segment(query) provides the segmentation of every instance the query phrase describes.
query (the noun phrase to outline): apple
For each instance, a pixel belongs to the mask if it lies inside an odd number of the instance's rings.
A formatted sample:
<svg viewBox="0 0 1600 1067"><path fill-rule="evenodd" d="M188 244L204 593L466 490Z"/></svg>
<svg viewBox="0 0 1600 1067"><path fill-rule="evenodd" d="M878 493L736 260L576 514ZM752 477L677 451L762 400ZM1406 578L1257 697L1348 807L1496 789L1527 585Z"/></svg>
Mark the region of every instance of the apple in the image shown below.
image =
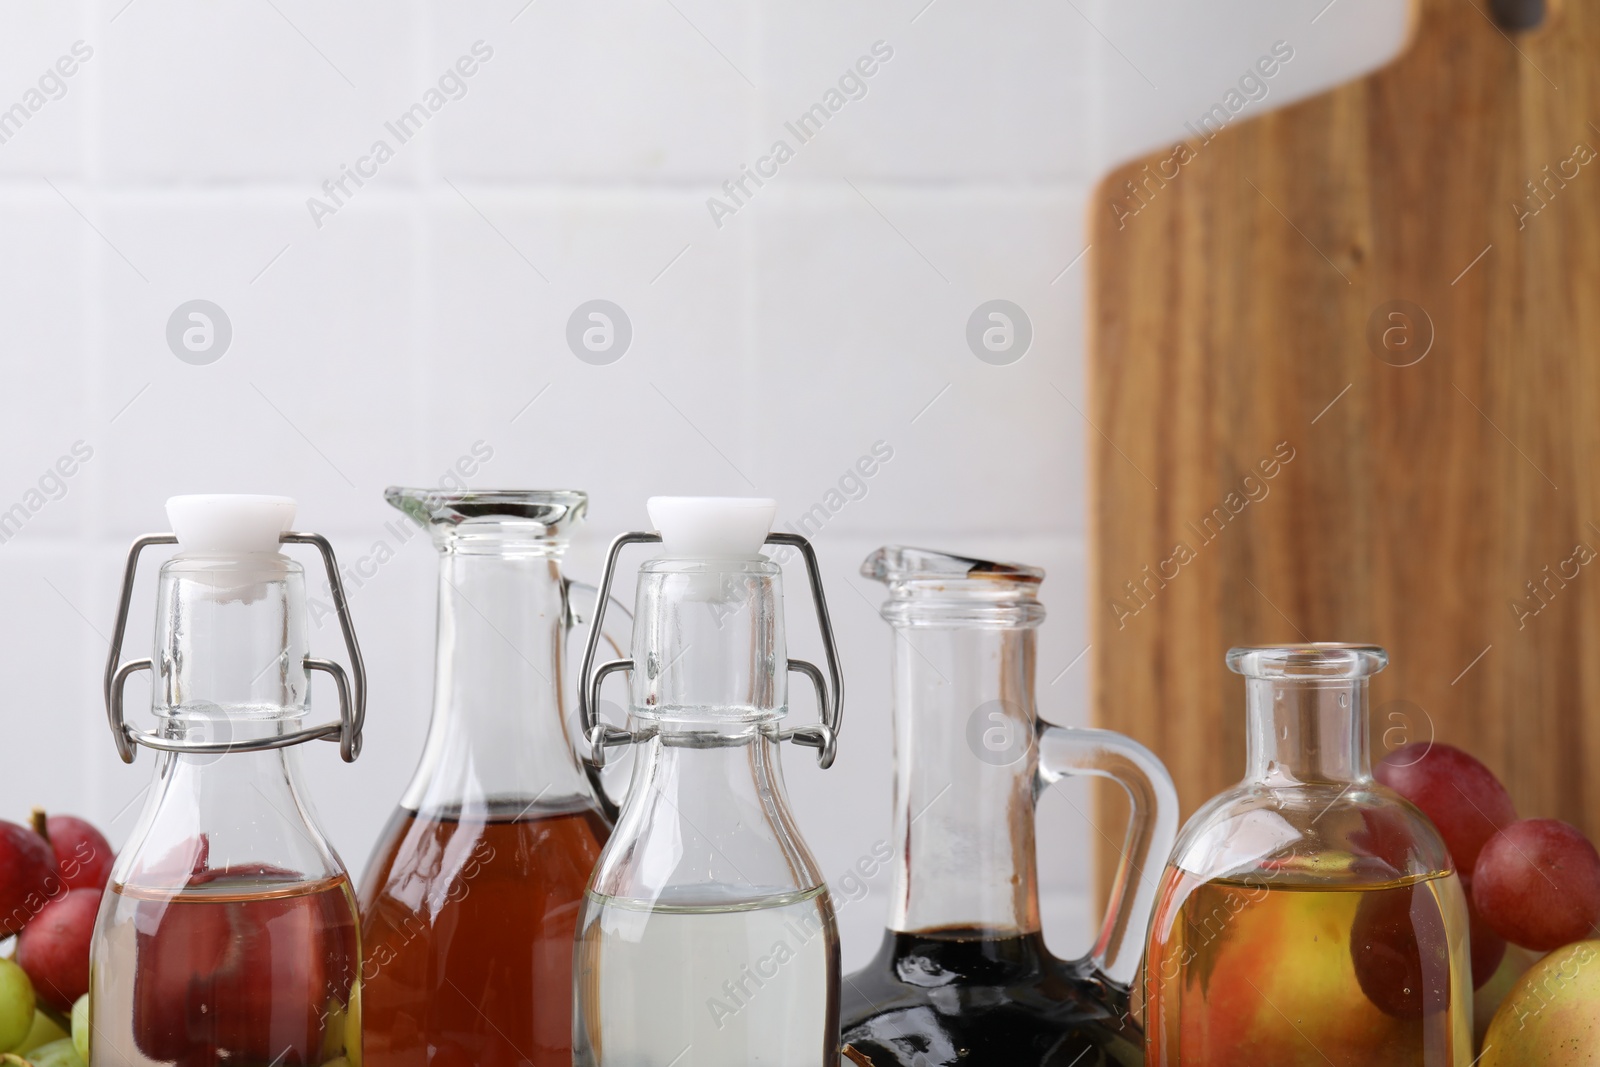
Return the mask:
<svg viewBox="0 0 1600 1067"><path fill-rule="evenodd" d="M1206 1010L1183 1012L1175 998L1165 999L1166 1010L1180 1014L1178 1049L1167 1052L1174 1062L1202 1064L1270 1064L1274 1067L1306 1067L1393 1062L1412 1052L1421 1060L1419 1025L1390 1018L1363 993L1348 944L1361 894L1270 892L1261 901L1247 902L1225 922L1190 924L1190 948L1211 954L1208 972L1196 961L1186 968L1197 985L1204 972ZM1183 990L1182 996L1201 996L1196 988Z"/></svg>
<svg viewBox="0 0 1600 1067"><path fill-rule="evenodd" d="M1600 1056L1600 939L1573 943L1546 956L1525 973L1511 990L1487 1030L1480 1067L1570 1067L1595 1063Z"/></svg>

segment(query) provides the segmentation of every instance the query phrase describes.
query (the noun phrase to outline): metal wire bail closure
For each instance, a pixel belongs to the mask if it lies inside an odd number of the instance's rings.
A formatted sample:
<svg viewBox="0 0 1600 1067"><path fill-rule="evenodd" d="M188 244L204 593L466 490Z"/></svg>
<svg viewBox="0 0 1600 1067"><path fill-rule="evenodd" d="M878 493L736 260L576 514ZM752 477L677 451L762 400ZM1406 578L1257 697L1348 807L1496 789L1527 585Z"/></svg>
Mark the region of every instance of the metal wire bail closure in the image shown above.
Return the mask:
<svg viewBox="0 0 1600 1067"><path fill-rule="evenodd" d="M306 656L302 663L308 671L320 671L332 676L339 695L340 721L311 727L280 736L242 741L195 741L162 737L152 732L137 729L125 722L123 699L126 680L135 672L154 669L150 657L119 663L131 602L139 556L146 547L179 543L172 533L143 535L135 540L130 548L121 589L120 600L103 683L107 715L119 756L126 763L134 762L137 745L161 751L198 754L269 750L317 739L339 742L342 760L352 763L360 754L365 713L366 676L333 549L326 538L316 533L286 532L280 535L280 543L313 544L319 551L327 573L337 615L350 661L350 676L338 662Z"/></svg>
<svg viewBox="0 0 1600 1067"><path fill-rule="evenodd" d="M779 738L818 750L818 764L826 770L835 760L837 738L842 722L843 686L835 639L814 548L804 536L788 533L770 533L763 543L798 548L803 556L829 671L826 682L822 670L808 660L788 659L788 671L807 676L815 689L822 722L782 730ZM633 670L632 659L617 659L595 666L602 623L620 552L628 544L661 543L659 532L629 532L617 536L610 545L598 591L593 621L580 671L577 697L584 727L584 736L591 750L587 758L596 768L605 766L607 748L638 740L627 730L601 721L598 710L601 689L608 674Z"/></svg>

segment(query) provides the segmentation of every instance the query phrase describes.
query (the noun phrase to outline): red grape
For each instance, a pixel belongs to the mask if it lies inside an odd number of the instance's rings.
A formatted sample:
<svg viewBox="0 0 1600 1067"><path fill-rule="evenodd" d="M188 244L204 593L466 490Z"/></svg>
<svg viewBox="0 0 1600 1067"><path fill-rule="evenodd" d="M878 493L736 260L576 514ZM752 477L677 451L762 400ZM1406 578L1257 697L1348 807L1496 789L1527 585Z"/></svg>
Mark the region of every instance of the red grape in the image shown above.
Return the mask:
<svg viewBox="0 0 1600 1067"><path fill-rule="evenodd" d="M108 880L115 855L105 837L85 820L70 815L53 815L47 819L47 831L63 883L70 889L89 888L103 888Z"/></svg>
<svg viewBox="0 0 1600 1067"><path fill-rule="evenodd" d="M330 955L324 897L317 894L280 897L240 895L223 890L212 901L200 896L140 901L134 920L139 965L134 978L133 1029L136 1046L153 1060L216 1064L218 1049L247 1061L266 1062L288 1045L295 1050L320 1047L328 984L355 964ZM257 890L276 877L293 886L293 872L260 863L207 870L190 878L190 886L223 885L236 881ZM204 1042L214 1042L217 1049L199 1050Z"/></svg>
<svg viewBox="0 0 1600 1067"><path fill-rule="evenodd" d="M1463 888L1468 898L1470 953L1473 989L1481 988L1495 975L1508 949L1506 941L1492 930L1471 904L1471 894L1470 881L1463 881Z"/></svg>
<svg viewBox="0 0 1600 1067"><path fill-rule="evenodd" d="M62 1013L70 1012L74 1001L89 990L90 947L102 891L98 888L69 890L47 904L18 937L16 959L32 980L40 1000Z"/></svg>
<svg viewBox="0 0 1600 1067"><path fill-rule="evenodd" d="M1375 1006L1393 1018L1413 1020L1445 1010L1450 995L1449 940L1444 918L1428 886L1418 883L1408 886L1365 893L1357 909L1350 936L1350 949L1354 970L1361 989Z"/></svg>
<svg viewBox="0 0 1600 1067"><path fill-rule="evenodd" d="M18 933L37 915L54 893L59 893L61 887L57 875L54 854L45 838L31 829L11 822L0 821L0 939Z"/></svg>
<svg viewBox="0 0 1600 1067"><path fill-rule="evenodd" d="M1473 871L1481 848L1498 830L1517 820L1514 805L1504 786L1485 765L1459 748L1437 743L1415 743L1393 751L1376 766L1374 774L1378 781L1401 794L1424 812L1434 824L1456 864L1458 872L1468 876Z"/></svg>
<svg viewBox="0 0 1600 1067"><path fill-rule="evenodd" d="M1472 876L1472 900L1475 910L1493 930L1508 941L1536 951L1552 951L1566 944L1592 937L1600 920L1600 852L1572 825L1553 819L1532 819L1516 822L1497 833L1483 848Z"/></svg>
<svg viewBox="0 0 1600 1067"><path fill-rule="evenodd" d="M1350 840L1363 869L1394 877L1411 870L1411 852L1415 844L1411 816L1396 806L1390 807L1364 808L1359 812L1364 824L1363 829L1352 832Z"/></svg>

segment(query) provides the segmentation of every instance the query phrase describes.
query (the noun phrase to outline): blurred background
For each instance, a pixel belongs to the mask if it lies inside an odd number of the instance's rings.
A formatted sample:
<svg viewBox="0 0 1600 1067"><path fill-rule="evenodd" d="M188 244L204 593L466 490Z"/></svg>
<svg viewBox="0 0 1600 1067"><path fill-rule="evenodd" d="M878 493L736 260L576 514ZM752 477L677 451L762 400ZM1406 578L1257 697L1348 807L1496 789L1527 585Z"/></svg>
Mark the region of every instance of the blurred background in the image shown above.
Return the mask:
<svg viewBox="0 0 1600 1067"><path fill-rule="evenodd" d="M839 763L826 774L792 751L788 778L804 831L830 879L843 874L890 831L889 634L858 563L882 543L916 544L1046 567L1039 673L1042 713L1064 725L1090 722L1091 677L1090 454L1099 437L1084 366L1094 226L1120 227L1137 200L1096 185L1118 163L1268 112L1382 65L1402 50L1411 16L1403 0L1134 0L898 0L723 3L716 0L510 0L488 3L111 0L14 0L0 15L0 551L7 751L0 814L18 820L33 804L94 819L120 845L133 824L152 761L118 762L105 723L99 685L128 541L165 525L164 498L179 492L283 492L300 500L298 527L328 534L341 556L371 682L365 753L350 767L327 745L305 750L306 777L328 834L357 875L414 766L430 711L436 566L433 549L380 499L386 485L585 489L593 504L568 572L594 581L605 541L646 524L644 498L661 492L775 496L785 523L809 514L842 644L849 694ZM1089 790L1074 784L1046 796L1039 840L1047 935L1060 952L1081 952L1090 938L1094 843ZM848 968L877 946L885 877L840 912ZM150 581L135 600L128 656L143 655L153 614ZM336 623L324 617L314 637L318 654L341 655ZM849 477L859 457L889 456L870 479ZM795 653L816 655L809 626L795 625ZM983 344L996 311L1010 328Z"/></svg>

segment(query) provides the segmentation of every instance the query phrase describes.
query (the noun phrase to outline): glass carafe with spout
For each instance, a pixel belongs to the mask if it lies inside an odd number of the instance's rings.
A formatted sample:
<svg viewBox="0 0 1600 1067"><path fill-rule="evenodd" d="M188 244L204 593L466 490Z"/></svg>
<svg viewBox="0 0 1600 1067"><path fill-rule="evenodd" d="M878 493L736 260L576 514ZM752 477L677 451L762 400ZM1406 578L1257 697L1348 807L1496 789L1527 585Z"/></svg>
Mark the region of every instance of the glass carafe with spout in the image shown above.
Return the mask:
<svg viewBox="0 0 1600 1067"><path fill-rule="evenodd" d="M130 763L141 746L155 754L155 774L139 821L115 864L98 917L91 953L90 1067L198 1067L220 1064L356 1065L361 1062L359 951L356 904L347 872L315 823L297 778L297 744L318 739L338 742L345 760L354 760L360 748L365 687L361 661L331 548L318 534L289 533L296 505L286 497L173 497L166 506L174 532L136 540L129 557L106 675L107 710L120 755ZM305 579L301 565L278 550L281 542L313 544L322 552L352 669L307 655ZM180 551L160 568L153 658L119 663L140 552L149 546L177 543ZM123 689L129 676L149 670L156 730L140 730L124 720ZM312 672L331 674L339 697L339 721L307 726Z"/></svg>
<svg viewBox="0 0 1600 1067"><path fill-rule="evenodd" d="M581 1067L834 1067L838 1061L839 945L831 899L788 805L779 756L780 742L790 739L817 749L824 767L832 761L840 710L839 674L814 554L798 535L767 535L776 510L774 501L713 498L652 498L649 515L660 533L625 534L614 542L602 585L601 604L624 544L662 541L662 552L640 568L630 658L594 666L594 635L581 677L589 734L599 759L610 745L636 745L634 770L621 816L588 886L577 950L573 1064ZM759 553L764 542L801 548L828 654L830 685L816 666L786 657L781 567ZM816 685L822 724L785 725L789 673L803 673ZM627 725L603 724L594 712L603 679L615 670L628 673Z"/></svg>
<svg viewBox="0 0 1600 1067"><path fill-rule="evenodd" d="M1370 645L1312 644L1232 649L1226 662L1246 679L1247 755L1245 779L1203 806L1185 825L1161 882L1147 953L1145 985L1147 1063L1155 1067L1267 1064L1282 1067L1463 1067L1472 1059L1471 987L1466 902L1447 850L1424 815L1370 774L1367 707L1368 679L1388 662L1384 650Z"/></svg>
<svg viewBox="0 0 1600 1067"><path fill-rule="evenodd" d="M844 982L843 1038L861 1060L877 1067L1128 1067L1142 1062L1142 1035L1129 1006L1129 983L1137 970L1158 865L1173 841L1177 820L1176 794L1164 767L1143 745L1109 731L1058 727L1039 720L1034 687L1036 630L1045 615L1037 596L1042 570L912 548L885 547L864 561L862 575L887 583L891 595L881 612L895 630L893 669L895 761L895 863L888 929L876 958ZM1103 776L1124 787L1132 810L1103 925L1089 956L1068 962L1050 954L1041 935L1035 864L1035 804L1045 788L1067 775Z"/></svg>
<svg viewBox="0 0 1600 1067"><path fill-rule="evenodd" d="M587 497L574 491L442 491L392 488L385 498L425 527L440 555L434 710L420 763L371 859L362 886L367 1067L570 1067L572 949L584 887L609 832L600 793L583 766L568 731L566 646L573 615L561 563L571 535L586 513Z"/></svg>

